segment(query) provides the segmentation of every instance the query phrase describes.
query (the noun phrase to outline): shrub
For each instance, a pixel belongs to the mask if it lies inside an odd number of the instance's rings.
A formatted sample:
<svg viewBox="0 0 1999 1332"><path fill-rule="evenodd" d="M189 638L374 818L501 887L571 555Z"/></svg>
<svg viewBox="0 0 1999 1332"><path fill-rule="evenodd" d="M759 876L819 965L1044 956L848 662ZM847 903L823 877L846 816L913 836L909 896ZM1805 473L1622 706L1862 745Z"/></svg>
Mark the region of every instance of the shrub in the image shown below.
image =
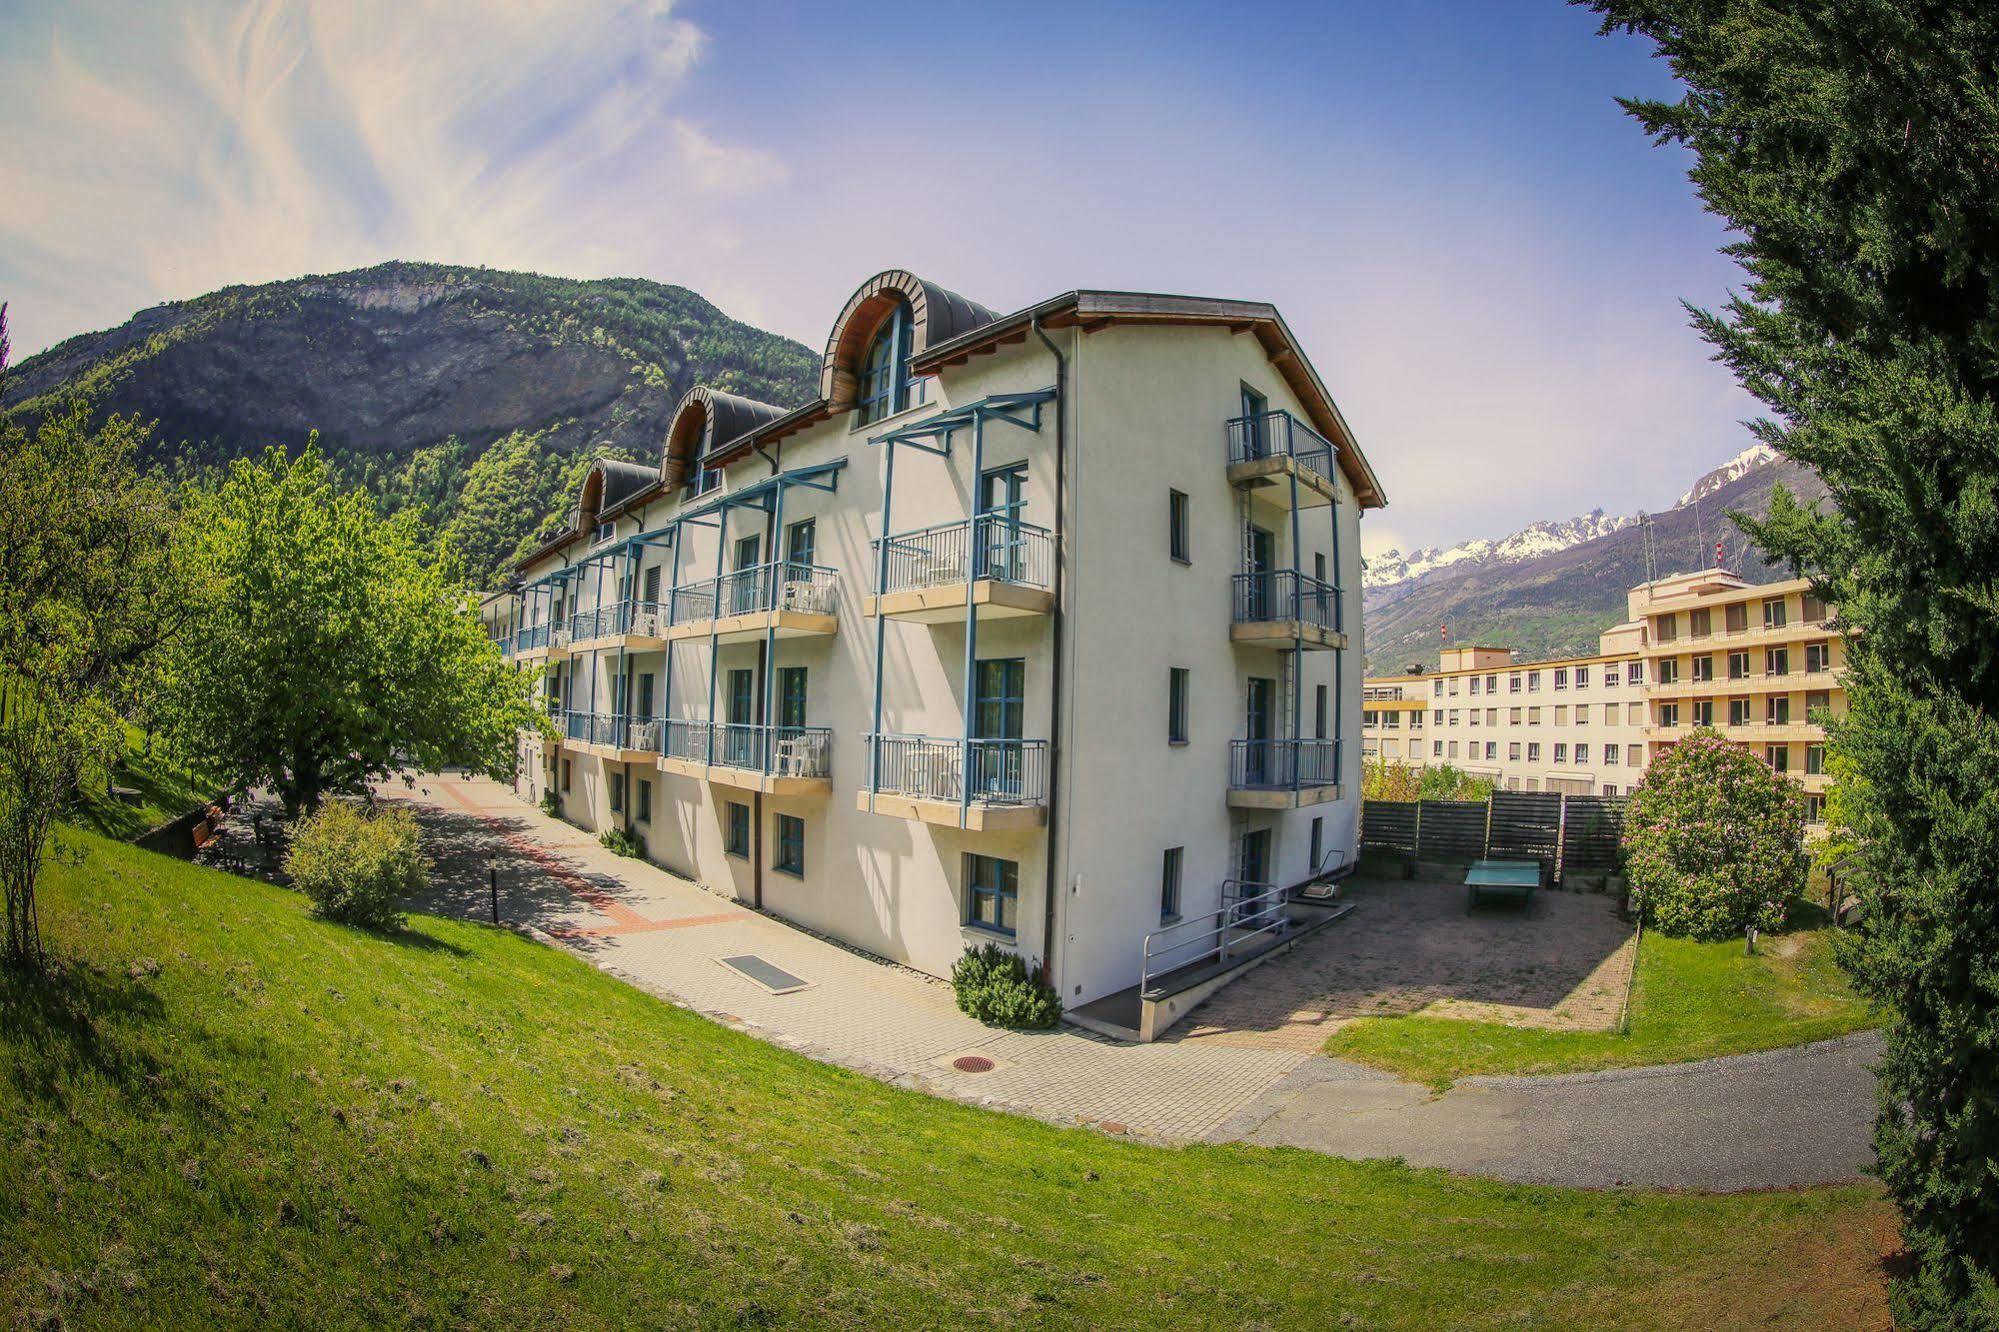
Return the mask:
<svg viewBox="0 0 1999 1332"><path fill-rule="evenodd" d="M601 833L599 837L600 844L618 855L633 858L643 858L646 850L643 839L622 828L612 828Z"/></svg>
<svg viewBox="0 0 1999 1332"><path fill-rule="evenodd" d="M540 807L544 813L553 818L561 818L561 808L560 799L556 791L552 789L545 790L540 802Z"/></svg>
<svg viewBox="0 0 1999 1332"><path fill-rule="evenodd" d="M1015 1028L1047 1028L1056 1025L1063 1007L1052 986L1030 972L1021 956L990 942L978 948L968 948L955 965L951 977L959 1008L971 1017L993 1025Z"/></svg>
<svg viewBox="0 0 1999 1332"><path fill-rule="evenodd" d="M371 928L390 928L400 922L399 901L424 889L433 863L421 850L418 825L408 810L392 809L372 814L353 802L330 800L295 825L284 865L295 886L311 900L320 916Z"/></svg>
<svg viewBox="0 0 1999 1332"><path fill-rule="evenodd" d="M1804 798L1801 787L1713 729L1703 728L1665 751L1651 766L1627 807L1624 839L1627 880L1642 918L1663 933L1708 941L1740 936L1750 927L1771 931L1784 925L1788 901L1803 885L1807 862L1803 847Z"/></svg>
<svg viewBox="0 0 1999 1332"><path fill-rule="evenodd" d="M1495 783L1491 778L1476 776L1447 763L1420 767L1379 757L1363 760L1362 777L1362 796L1364 801L1399 802L1422 800L1486 800L1493 794Z"/></svg>

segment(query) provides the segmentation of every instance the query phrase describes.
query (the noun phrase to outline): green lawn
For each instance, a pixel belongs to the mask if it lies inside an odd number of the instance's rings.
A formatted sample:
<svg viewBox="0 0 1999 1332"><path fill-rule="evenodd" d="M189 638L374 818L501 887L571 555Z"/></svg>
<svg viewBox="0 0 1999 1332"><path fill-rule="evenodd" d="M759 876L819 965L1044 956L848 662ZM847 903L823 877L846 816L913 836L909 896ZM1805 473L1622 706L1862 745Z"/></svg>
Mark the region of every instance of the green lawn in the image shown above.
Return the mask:
<svg viewBox="0 0 1999 1332"><path fill-rule="evenodd" d="M79 1327L250 1325L763 1326L951 1326L984 1322L1075 1327L1712 1326L1745 1313L1779 1327L1884 1323L1878 1259L1893 1223L1872 1186L1717 1197L1529 1188L1253 1147L1155 1148L907 1093L767 1045L641 994L565 954L480 925L418 917L404 936L380 937L313 920L295 895L72 832L83 858L52 867L41 914L64 973L56 983L0 983L0 1316Z"/></svg>
<svg viewBox="0 0 1999 1332"><path fill-rule="evenodd" d="M1679 1062L1794 1045L1845 1034L1874 1024L1866 1003L1852 991L1833 959L1830 930L1801 929L1760 940L1755 956L1746 956L1741 940L1704 945L1647 932L1641 941L1627 1031L1618 1033L1548 1031L1424 1016L1366 1019L1338 1030L1327 1042L1327 1053L1382 1068L1440 1088L1459 1078L1483 1074L1542 1074ZM1794 920L1822 918L1824 913L1801 902L1794 905Z"/></svg>
<svg viewBox="0 0 1999 1332"><path fill-rule="evenodd" d="M168 755L157 744L148 755L142 731L127 726L127 756L109 782L137 793L136 798L115 797L107 793L107 782L101 770L89 775L84 783L83 802L75 814L76 821L94 831L119 840L132 840L214 798L219 786Z"/></svg>

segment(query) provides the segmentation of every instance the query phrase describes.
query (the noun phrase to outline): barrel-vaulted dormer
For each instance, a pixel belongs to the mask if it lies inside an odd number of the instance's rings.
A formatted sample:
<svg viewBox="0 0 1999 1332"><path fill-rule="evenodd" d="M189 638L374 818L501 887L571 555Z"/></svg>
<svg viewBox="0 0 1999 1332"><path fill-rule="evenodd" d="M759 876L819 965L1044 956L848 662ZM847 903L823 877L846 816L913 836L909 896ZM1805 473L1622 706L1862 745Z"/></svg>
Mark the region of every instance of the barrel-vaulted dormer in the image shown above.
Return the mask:
<svg viewBox="0 0 1999 1332"><path fill-rule="evenodd" d="M832 327L822 364L821 397L830 413L858 409L864 422L881 419L909 406L910 359L939 344L998 318L995 312L904 270L888 270L868 280L853 294Z"/></svg>
<svg viewBox="0 0 1999 1332"><path fill-rule="evenodd" d="M683 395L670 424L659 480L669 492L693 480L706 457L718 447L747 434L787 413L783 408L699 385Z"/></svg>

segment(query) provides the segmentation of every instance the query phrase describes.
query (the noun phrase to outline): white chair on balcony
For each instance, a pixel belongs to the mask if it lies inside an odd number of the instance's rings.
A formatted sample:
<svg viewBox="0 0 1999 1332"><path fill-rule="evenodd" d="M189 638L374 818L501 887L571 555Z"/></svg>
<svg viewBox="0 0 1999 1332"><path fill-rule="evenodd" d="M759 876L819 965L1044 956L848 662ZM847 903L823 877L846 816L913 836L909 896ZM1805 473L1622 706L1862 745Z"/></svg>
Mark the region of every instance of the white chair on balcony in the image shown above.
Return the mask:
<svg viewBox="0 0 1999 1332"><path fill-rule="evenodd" d="M815 777L813 757L814 745L809 737L797 736L780 739L777 743L774 761L776 775L783 777Z"/></svg>

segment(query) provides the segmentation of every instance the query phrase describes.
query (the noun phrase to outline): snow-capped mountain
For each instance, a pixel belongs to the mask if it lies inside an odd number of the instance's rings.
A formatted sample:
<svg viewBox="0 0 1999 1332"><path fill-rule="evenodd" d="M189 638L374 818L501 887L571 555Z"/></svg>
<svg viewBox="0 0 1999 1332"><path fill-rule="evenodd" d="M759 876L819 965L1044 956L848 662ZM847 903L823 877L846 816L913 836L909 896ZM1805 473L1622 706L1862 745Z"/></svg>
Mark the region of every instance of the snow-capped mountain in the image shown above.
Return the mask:
<svg viewBox="0 0 1999 1332"><path fill-rule="evenodd" d="M1453 565L1511 563L1559 551L1620 529L1637 520L1633 516L1612 517L1600 509L1561 521L1540 521L1498 540L1473 539L1445 549L1433 547L1418 549L1405 557L1394 548L1368 560L1362 586L1371 589L1389 587Z"/></svg>
<svg viewBox="0 0 1999 1332"><path fill-rule="evenodd" d="M1719 467L1700 478L1675 504L1675 508L1684 507L1717 491L1759 468L1778 461L1779 455L1766 444L1758 442Z"/></svg>

